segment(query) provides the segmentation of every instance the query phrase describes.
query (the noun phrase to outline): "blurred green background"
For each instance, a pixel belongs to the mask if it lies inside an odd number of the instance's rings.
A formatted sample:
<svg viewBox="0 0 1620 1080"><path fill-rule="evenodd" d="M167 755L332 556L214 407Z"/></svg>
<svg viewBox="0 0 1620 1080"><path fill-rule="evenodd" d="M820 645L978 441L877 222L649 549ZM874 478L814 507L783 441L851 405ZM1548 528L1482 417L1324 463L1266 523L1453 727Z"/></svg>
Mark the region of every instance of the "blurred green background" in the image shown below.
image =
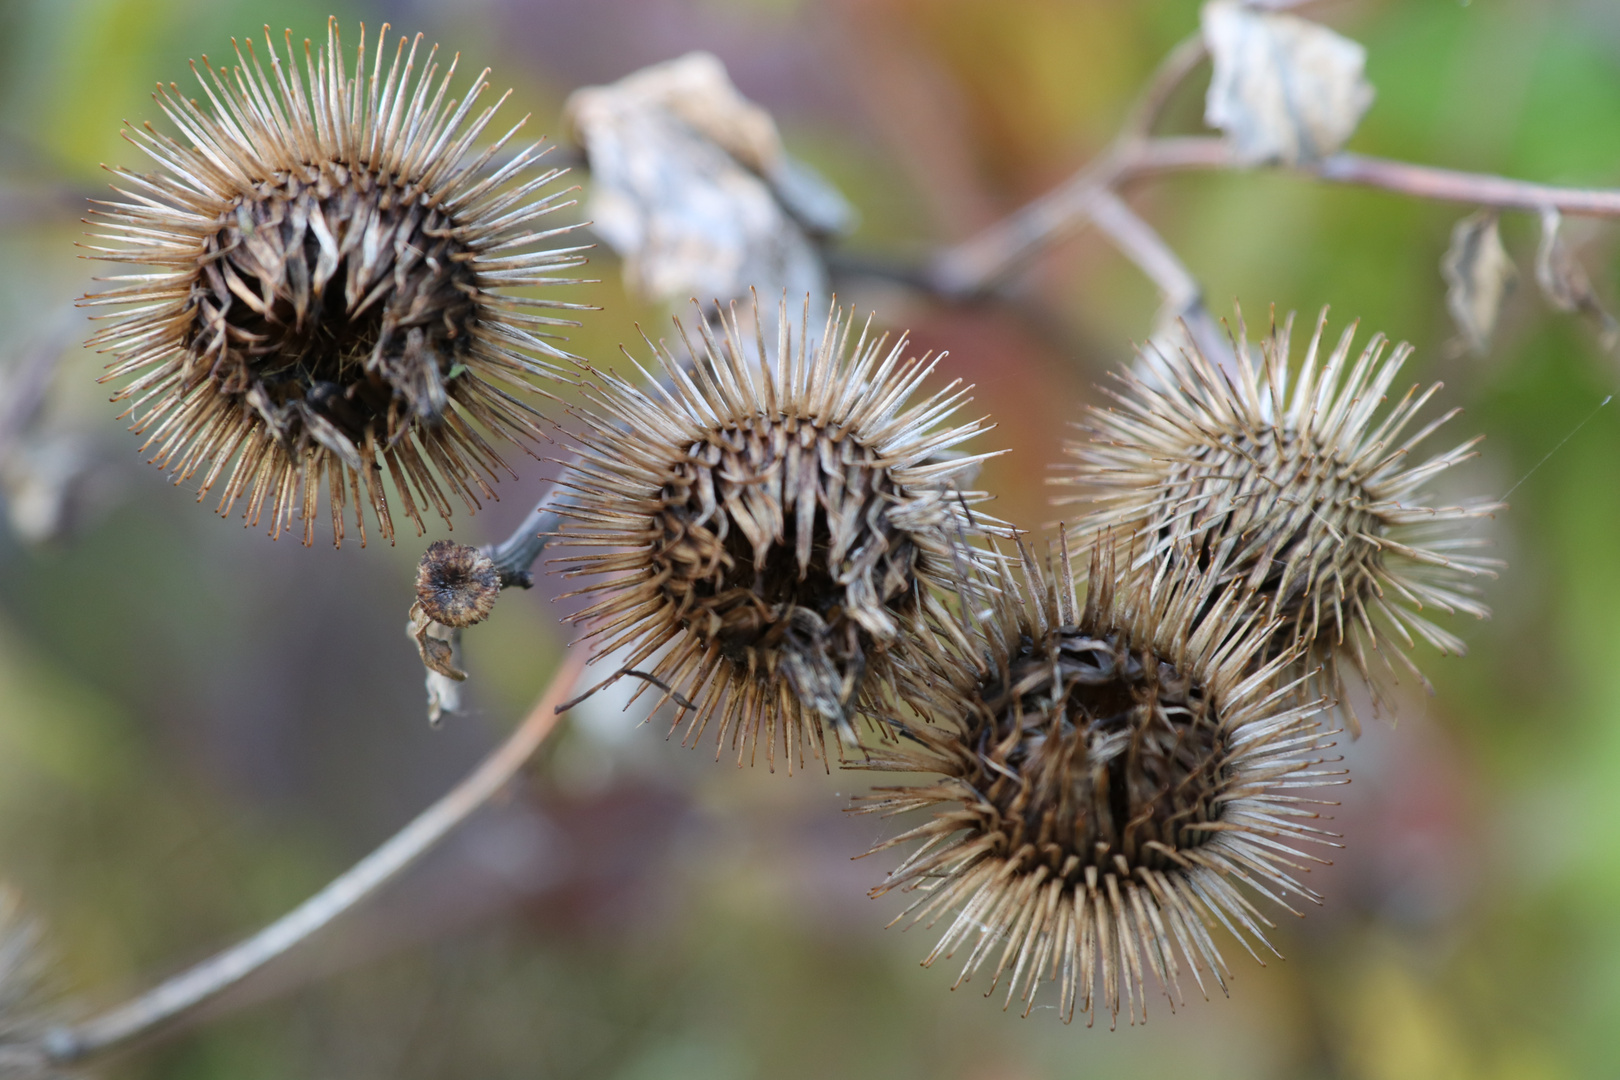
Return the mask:
<svg viewBox="0 0 1620 1080"><path fill-rule="evenodd" d="M884 871L880 859L848 861L895 826L839 813L859 778L810 770L792 778L715 763L603 708L587 710L550 745L527 790L493 808L375 904L164 1038L92 1070L117 1078L607 1077L622 1080L855 1077L1015 1080L1049 1077L1557 1078L1614 1075L1620 1046L1620 404L1597 412L1486 528L1511 568L1487 590L1496 619L1459 628L1473 648L1465 659L1419 658L1439 693L1403 693L1399 723L1376 722L1347 753L1355 775L1336 817L1348 847L1312 879L1326 902L1276 935L1287 960L1260 968L1229 943L1233 994L1112 1033L1060 1025L1049 1008L1024 1021L917 963L932 939L882 928L901 903L864 896ZM509 598L469 640L471 709L435 732L424 722L419 663L401 630L420 542L311 551L214 517L141 461L106 400L73 301L97 270L75 256L84 198L104 189L100 162L141 165L119 125L157 117L148 89L267 23L318 38L329 8L284 0L2 0L0 16L0 392L17 393L32 357L65 352L38 420L9 452L8 529L0 537L0 873L46 926L62 988L80 1003L105 1005L279 914L369 849L457 779L528 706L567 640L547 588ZM566 92L699 47L718 53L741 90L773 111L791 148L834 180L863 214L849 251L905 260L972 233L1064 177L1105 143L1156 59L1197 25L1197 5L1181 0L474 0L451 8L421 1L338 6L344 24L390 22L460 51L551 132ZM1549 311L1531 281L1535 222L1508 214L1503 235L1522 273L1489 356L1456 349L1437 266L1453 223L1470 210L1259 172L1145 182L1130 197L1201 277L1214 310L1333 312L1417 345L1412 377L1446 381L1439 405L1467 408L1444 437L1489 436L1442 495L1500 494L1519 481L1616 386L1616 363L1587 324ZM1336 0L1307 11L1366 45L1377 98L1351 149L1567 184L1620 184L1620 7L1604 0ZM985 443L1012 447L984 473L1002 515L1033 529L1047 522L1045 471L1098 378L1151 332L1158 297L1136 270L1087 232L1028 267L1019 304L950 309L862 280L839 288L926 347L952 351L940 373L978 382L977 407L1000 423ZM614 258L601 252L576 352L605 361L661 313L622 294ZM500 502L455 532L472 543L505 535L556 467L531 461ZM1602 296L1616 301L1614 229L1577 221L1570 233ZM1166 130L1198 130L1203 74L1171 103Z"/></svg>

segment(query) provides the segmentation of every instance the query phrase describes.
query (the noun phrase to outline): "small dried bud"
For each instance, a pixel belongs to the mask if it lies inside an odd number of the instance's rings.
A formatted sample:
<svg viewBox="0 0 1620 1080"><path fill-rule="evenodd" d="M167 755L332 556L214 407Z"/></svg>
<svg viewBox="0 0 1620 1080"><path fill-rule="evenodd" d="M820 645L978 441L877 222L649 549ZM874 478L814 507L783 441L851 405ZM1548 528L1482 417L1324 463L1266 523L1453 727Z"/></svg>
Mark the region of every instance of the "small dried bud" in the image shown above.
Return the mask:
<svg viewBox="0 0 1620 1080"><path fill-rule="evenodd" d="M1296 673L1322 668L1324 691L1343 702L1342 660L1369 678L1368 656L1378 656L1392 679L1394 657L1427 686L1406 652L1420 636L1444 653L1463 654L1464 642L1428 620L1429 609L1488 617L1473 580L1493 576L1500 562L1473 554L1485 541L1460 535L1466 522L1500 508L1490 501L1433 507L1422 489L1442 471L1473 456L1479 438L1415 464L1409 455L1457 409L1406 434L1439 383L1420 393L1416 385L1380 416L1386 393L1412 349L1403 343L1384 359L1385 338L1378 334L1351 363L1352 324L1323 362L1319 359L1326 318L1325 309L1291 388L1289 366L1290 319L1266 337L1256 357L1245 338L1237 344L1237 372L1227 373L1191 348L1172 356L1145 354L1140 373L1119 373L1114 408L1089 410L1090 441L1067 447L1080 463L1061 481L1084 492L1053 501L1089 505L1073 529L1111 534L1117 546L1133 548L1132 574L1155 573L1160 560L1189 552L1201 568L1226 548L1222 581L1242 582L1265 619L1280 621L1266 659L1302 647Z"/></svg>
<svg viewBox="0 0 1620 1080"><path fill-rule="evenodd" d="M1318 899L1290 874L1306 856L1288 845L1329 835L1305 823L1317 817L1292 790L1339 774L1314 771L1326 746L1316 719L1322 703L1301 704L1271 684L1287 657L1261 661L1271 628L1241 608L1239 587L1217 589L1219 570L1117 593L1111 556L1093 562L1085 609L1079 609L1066 550L1049 578L1025 551L1022 582L1008 570L976 596L967 593L956 631L907 649L907 662L896 664L901 696L922 718L900 722L904 737L877 748L864 768L939 774L929 785L881 788L856 804L861 813L936 809L934 818L874 848L922 842L874 893L918 889L914 923L960 912L924 964L969 948L958 986L998 953L990 990L1010 971L1005 1008L1017 991L1029 1015L1042 979L1059 982L1059 1013L1067 1023L1077 1006L1091 1017L1097 982L1108 1014L1146 1017L1144 962L1175 1006L1180 995L1178 950L1202 992L1204 965L1224 992L1223 962L1205 924L1210 918L1263 945L1262 916L1234 884L1241 881L1281 905L1287 893Z"/></svg>
<svg viewBox="0 0 1620 1080"><path fill-rule="evenodd" d="M416 587L418 601L427 617L446 626L464 628L484 621L492 611L501 590L499 574L493 560L479 549L441 539L430 545L419 563Z"/></svg>
<svg viewBox="0 0 1620 1080"><path fill-rule="evenodd" d="M690 715L689 742L715 718L721 747L731 732L740 763L763 738L772 767L778 740L792 770L794 745L822 752L824 720L853 741L852 719L865 682L880 681L887 651L911 623L939 606L930 586L953 579L972 556L961 539L994 523L967 510L983 496L956 488L980 458L947 456L948 450L982 430L978 422L941 427L965 396L955 385L913 404L907 400L934 366L928 358L904 360L906 341L855 335L854 316L833 308L819 344L794 341L783 309L773 354L759 335L749 349L734 309L721 340L698 315L702 342L691 370L657 345L672 388L641 389L606 372L585 394L599 411L583 412L582 458L561 483L571 496L556 509L569 521L556 543L588 550L564 560L570 575L610 573L615 577L584 590L604 597L581 614L604 655L626 650L630 658L618 675L639 674L679 707L675 723Z"/></svg>
<svg viewBox="0 0 1620 1080"><path fill-rule="evenodd" d="M567 356L545 340L549 327L573 324L533 310L579 306L507 291L559 282L546 271L580 263L579 248L547 250L536 245L568 229L537 230L536 221L557 208L562 193L535 197L559 172L528 173L540 151L532 145L498 168L485 167L517 127L479 157L465 159L495 110L471 111L487 84L481 74L463 101L446 100L455 61L439 82L436 45L417 65L421 38L400 41L386 69L381 37L368 70L364 31L351 77L332 21L325 50L304 53L305 81L288 31L285 67L266 31L270 76L248 42L236 68L195 71L212 110L160 85L155 100L185 136L180 142L147 126L126 136L165 171L149 176L115 168L126 201L101 204L92 214L119 247L91 249L108 261L154 265L158 271L112 279L123 286L85 299L86 304L128 306L90 344L117 354L105 379L132 379L118 391L156 463L171 468L177 483L204 471L199 500L228 472L218 510L224 515L245 497L244 519L254 524L268 507L275 536L299 513L311 544L322 487L328 489L334 541L341 544L345 501L352 498L362 543L366 540L362 501L369 503L386 540L394 537L384 471L419 535L424 507L449 520L453 497L474 512L506 465L485 436L530 443L542 437L533 408L512 394L549 369L538 355Z"/></svg>

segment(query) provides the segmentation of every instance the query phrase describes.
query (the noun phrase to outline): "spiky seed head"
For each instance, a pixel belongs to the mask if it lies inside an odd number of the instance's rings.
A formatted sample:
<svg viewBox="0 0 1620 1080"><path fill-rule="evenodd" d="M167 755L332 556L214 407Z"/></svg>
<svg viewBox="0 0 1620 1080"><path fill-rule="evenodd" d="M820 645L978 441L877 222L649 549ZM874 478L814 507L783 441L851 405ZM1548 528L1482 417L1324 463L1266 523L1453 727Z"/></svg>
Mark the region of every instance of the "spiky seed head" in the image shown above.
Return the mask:
<svg viewBox="0 0 1620 1080"><path fill-rule="evenodd" d="M447 99L457 60L439 77L438 50L401 37L385 65L385 24L368 67L364 29L350 75L333 20L323 50L304 42L303 74L288 30L285 67L266 28L268 72L249 40L233 68L194 67L208 107L160 84L154 100L180 131L178 140L147 125L126 130L126 137L160 166L155 175L114 168L124 200L99 203L93 221L116 246L94 246L97 258L156 269L110 279L118 285L83 302L122 308L90 343L116 355L105 380L126 380L117 392L156 463L172 470L177 484L203 471L199 501L225 476L219 511L228 514L241 499L250 525L268 509L272 536L302 515L304 543L312 543L321 488L328 488L334 541L341 544L345 501L352 498L363 544L367 502L387 540L394 530L383 471L392 479L405 515L421 534L424 507L449 520L454 497L474 511L506 465L488 439L530 441L541 436L533 407L517 395L548 367L539 357L567 355L545 339L551 326L576 325L543 312L580 306L507 292L562 281L547 272L582 262L578 248L546 249L543 242L573 227L540 228L566 192L538 195L560 171L537 171L538 143L495 168L489 164L522 123L476 157L469 154L497 107L473 111L489 70L479 75L463 100Z"/></svg>
<svg viewBox="0 0 1620 1080"><path fill-rule="evenodd" d="M620 657L614 678L634 672L676 705L675 726L688 722L683 742L693 743L714 722L718 754L729 736L740 761L754 759L762 741L772 769L779 746L790 771L806 746L825 757L824 720L849 742L864 684L881 680L888 650L914 619L940 604L932 588L954 578L971 555L963 539L996 523L968 509L983 496L958 489L982 458L951 453L984 428L981 422L945 423L968 398L960 381L913 401L939 358L907 358L905 336L892 343L834 305L819 338L811 340L808 304L797 336L783 305L768 349L756 302L748 341L734 307L718 331L696 311L697 340L675 323L695 364L684 366L662 342L654 347L664 375L642 387L606 371L593 372L585 386L579 461L564 475L563 528L555 543L580 550L558 560L569 575L609 575L583 591L600 597L580 615L601 656Z"/></svg>
<svg viewBox="0 0 1620 1080"><path fill-rule="evenodd" d="M1319 767L1330 744L1318 721L1321 702L1302 704L1296 687L1275 685L1285 658L1260 661L1272 628L1240 604L1240 588L1218 588L1219 573L1191 573L1136 580L1113 574L1112 552L1094 552L1085 607L1079 608L1067 549L1045 569L1023 549L1019 574L1008 568L985 587L965 592L957 628L908 648L896 667L901 699L916 711L897 720L902 738L875 748L864 768L938 774L916 786L881 787L855 804L859 812L933 811L933 817L872 849L921 842L873 893L900 888L922 894L900 918L948 926L923 965L967 951L957 986L993 962L989 994L1007 977L1006 1008L1017 993L1029 1015L1042 981L1057 981L1060 1014L1067 1023L1078 1008L1092 1021L1097 989L1113 1025L1122 1006L1133 1023L1146 1017L1146 969L1176 1006L1184 961L1201 992L1206 970L1225 993L1227 968L1208 930L1219 921L1254 955L1270 924L1239 884L1288 909L1288 894L1317 899L1294 875L1304 860L1322 862L1290 845L1332 837L1312 824L1319 816L1295 790L1342 775Z"/></svg>
<svg viewBox="0 0 1620 1080"><path fill-rule="evenodd" d="M1467 523L1501 508L1489 500L1434 507L1424 489L1443 471L1473 456L1482 436L1427 459L1414 460L1414 451L1459 408L1417 426L1413 422L1442 384L1410 389L1387 410L1384 399L1412 348L1403 342L1385 356L1386 338L1376 334L1359 354L1353 354L1354 323L1323 357L1325 308L1290 386L1290 317L1253 348L1240 327L1235 370L1228 373L1192 348L1171 356L1145 352L1137 371L1114 373L1113 408L1091 408L1083 425L1091 438L1069 443L1067 453L1079 462L1054 482L1080 491L1053 501L1087 507L1071 527L1133 548L1132 570L1138 574L1183 550L1205 565L1217 547L1232 545L1222 581L1242 582L1265 617L1280 624L1266 658L1302 645L1298 670L1321 670L1321 689L1343 703L1342 661L1369 678L1374 656L1392 679L1394 657L1424 685L1429 685L1405 651L1420 637L1444 653L1463 654L1464 641L1430 621L1433 611L1488 617L1475 581L1494 576L1500 562L1474 554L1485 541L1464 534ZM1360 732L1354 710L1345 709L1351 731Z"/></svg>

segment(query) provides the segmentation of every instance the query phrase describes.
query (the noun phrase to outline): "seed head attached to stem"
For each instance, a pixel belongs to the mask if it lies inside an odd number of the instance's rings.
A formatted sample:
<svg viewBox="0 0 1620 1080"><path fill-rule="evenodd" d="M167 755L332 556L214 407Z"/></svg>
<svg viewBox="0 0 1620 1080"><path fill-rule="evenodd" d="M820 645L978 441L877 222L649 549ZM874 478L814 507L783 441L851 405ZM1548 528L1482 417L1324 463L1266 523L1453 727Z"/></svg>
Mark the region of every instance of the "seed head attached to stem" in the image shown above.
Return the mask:
<svg viewBox="0 0 1620 1080"><path fill-rule="evenodd" d="M1295 672L1321 668L1323 691L1344 703L1343 659L1370 681L1373 656L1392 679L1395 658L1425 686L1429 684L1406 653L1420 636L1444 653L1463 654L1464 641L1430 621L1432 611L1488 617L1474 581L1493 576L1500 562L1474 554L1486 541L1463 534L1466 523L1501 508L1486 500L1436 508L1423 490L1443 471L1473 456L1481 437L1418 462L1412 452L1460 409L1456 408L1413 430L1413 421L1441 385L1409 389L1392 408L1384 409L1385 396L1412 349L1403 342L1385 357L1386 338L1377 334L1358 355L1352 354L1353 323L1323 359L1325 308L1290 387L1289 350L1292 316L1252 349L1240 326L1235 373L1226 373L1194 349L1167 356L1147 352L1138 371L1115 373L1114 408L1090 410L1083 426L1091 439L1070 444L1071 474L1053 482L1080 490L1053 502L1087 507L1072 527L1132 547L1131 572L1138 575L1185 550L1202 568L1218 546L1233 544L1221 581L1243 582L1265 618L1280 625L1264 659L1303 645ZM1359 732L1357 717L1346 709L1350 730Z"/></svg>
<svg viewBox="0 0 1620 1080"><path fill-rule="evenodd" d="M417 599L410 609L408 627L427 672L429 722L437 724L445 712L459 711L459 693L454 684L465 681L468 675L456 665L462 629L482 623L491 614L502 588L501 577L491 556L479 549L445 540L433 542L419 561L416 588Z"/></svg>
<svg viewBox="0 0 1620 1080"><path fill-rule="evenodd" d="M1254 955L1269 923L1239 888L1240 884L1286 908L1289 893L1318 900L1293 874L1309 857L1291 846L1332 836L1312 824L1318 816L1294 790L1341 776L1318 768L1329 743L1316 719L1322 703L1300 704L1297 685L1277 686L1284 657L1261 661L1272 628L1240 604L1240 587L1218 588L1219 573L1153 576L1134 587L1113 573L1112 552L1094 552L1085 607L1079 608L1067 549L1048 571L1023 550L1021 579L1007 569L988 588L965 593L959 628L910 650L897 666L901 698L917 715L897 721L902 738L877 750L863 768L937 774L937 779L917 786L883 787L856 803L860 812L934 811L932 818L873 849L922 842L874 892L917 890L912 921L949 922L925 964L968 950L957 986L993 961L990 992L1007 976L1006 1008L1017 992L1028 1016L1042 981L1056 981L1065 1023L1079 1010L1092 1017L1097 988L1110 1017L1146 1018L1144 964L1176 1007L1182 957L1202 992L1204 966L1224 993L1226 967L1208 930L1218 920Z"/></svg>
<svg viewBox="0 0 1620 1080"><path fill-rule="evenodd" d="M625 656L613 678L632 673L663 690L693 743L714 720L721 749L730 734L740 764L763 744L772 769L779 744L790 770L806 744L824 757L823 720L849 743L864 684L882 680L888 650L914 620L939 604L932 587L954 579L973 556L963 539L996 524L968 509L983 496L957 488L983 457L952 456L951 449L983 430L980 422L946 425L970 389L954 383L917 401L910 400L938 359L907 359L905 336L892 343L834 306L818 341L810 339L808 306L796 341L784 304L770 349L755 304L753 342L746 341L735 308L718 332L697 312L697 342L677 323L695 364L685 368L664 344L654 345L668 383L642 387L607 372L590 373L580 459L560 481L569 494L556 509L567 520L555 544L581 550L560 560L569 575L612 575L580 592L601 597L580 615L600 655Z"/></svg>
<svg viewBox="0 0 1620 1080"><path fill-rule="evenodd" d="M478 156L468 156L497 106L474 112L488 69L461 100L447 99L457 60L439 77L438 51L402 37L385 65L385 24L369 66L363 26L352 75L346 70L335 20L323 50L304 45L303 75L288 31L285 67L266 28L268 71L249 40L233 68L194 67L208 107L160 85L154 99L180 132L178 140L145 124L125 136L161 168L155 175L114 168L122 201L98 203L93 221L116 246L93 246L96 258L156 268L111 279L118 285L83 302L122 308L90 343L116 355L108 373L153 458L180 482L202 473L200 500L224 477L219 512L228 513L245 497L244 520L255 524L268 508L272 536L301 514L304 543L312 543L321 488L328 488L335 543L342 543L344 503L352 498L362 543L365 539L364 503L369 503L385 539L394 539L383 469L392 479L405 515L421 534L424 507L449 520L454 497L474 511L506 465L485 436L531 442L542 436L533 407L516 395L550 367L538 357L567 355L546 340L552 327L576 324L543 312L580 306L506 291L563 282L547 272L581 263L580 248L545 249L543 242L571 229L539 227L567 192L538 195L560 171L535 172L538 143L496 168L489 164L522 123Z"/></svg>

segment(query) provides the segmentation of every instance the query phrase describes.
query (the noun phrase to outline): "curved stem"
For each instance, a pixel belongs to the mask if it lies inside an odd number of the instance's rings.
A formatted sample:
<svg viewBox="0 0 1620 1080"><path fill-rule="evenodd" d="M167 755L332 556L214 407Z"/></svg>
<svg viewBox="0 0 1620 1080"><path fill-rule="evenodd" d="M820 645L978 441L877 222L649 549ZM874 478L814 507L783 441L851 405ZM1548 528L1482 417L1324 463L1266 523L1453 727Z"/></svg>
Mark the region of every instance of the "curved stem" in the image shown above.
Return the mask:
<svg viewBox="0 0 1620 1080"><path fill-rule="evenodd" d="M1339 153L1301 171L1332 182L1369 186L1415 197L1487 206L1507 210L1534 211L1550 208L1575 216L1620 217L1620 190L1564 187L1491 175L1473 173L1351 153Z"/></svg>
<svg viewBox="0 0 1620 1080"><path fill-rule="evenodd" d="M519 728L466 778L387 841L303 903L256 934L173 977L128 1002L80 1024L55 1028L45 1034L36 1048L24 1045L0 1048L0 1063L31 1049L49 1065L79 1061L128 1042L212 998L301 943L345 913L360 905L450 834L517 774L554 728L559 717L558 706L571 693L583 663L582 655L571 654L562 664L533 710Z"/></svg>
<svg viewBox="0 0 1620 1080"><path fill-rule="evenodd" d="M557 487L553 485L506 540L484 549L495 564L503 588L514 587L529 588L533 583L531 569L546 547L551 535L559 526L560 518L551 508L551 500L557 496Z"/></svg>
<svg viewBox="0 0 1620 1080"><path fill-rule="evenodd" d="M929 291L958 300L984 294L1026 256L1075 230L1087 220L1098 197L1136 172L1173 170L1175 163L1154 160L1151 149L1160 141L1147 138L1171 96L1207 54L1201 34L1183 40L1165 56L1130 111L1121 129L1105 151L1056 188L960 244L938 253L924 272L923 279Z"/></svg>
<svg viewBox="0 0 1620 1080"><path fill-rule="evenodd" d="M1232 347L1205 306L1201 286L1165 241L1112 190L1098 192L1090 214L1092 222L1159 287L1173 316L1180 320L1200 352L1230 374L1237 374L1236 359Z"/></svg>
<svg viewBox="0 0 1620 1080"><path fill-rule="evenodd" d="M1100 202L1129 181L1167 172L1242 169L1219 136L1176 136L1138 139L1118 145L1044 195L976 235L936 255L922 279L930 290L951 298L980 294L1033 254L1091 221ZM1620 217L1620 189L1574 188L1461 171L1353 153L1339 153L1316 163L1279 169L1330 182L1370 187L1418 198L1530 212L1549 208L1575 216Z"/></svg>

